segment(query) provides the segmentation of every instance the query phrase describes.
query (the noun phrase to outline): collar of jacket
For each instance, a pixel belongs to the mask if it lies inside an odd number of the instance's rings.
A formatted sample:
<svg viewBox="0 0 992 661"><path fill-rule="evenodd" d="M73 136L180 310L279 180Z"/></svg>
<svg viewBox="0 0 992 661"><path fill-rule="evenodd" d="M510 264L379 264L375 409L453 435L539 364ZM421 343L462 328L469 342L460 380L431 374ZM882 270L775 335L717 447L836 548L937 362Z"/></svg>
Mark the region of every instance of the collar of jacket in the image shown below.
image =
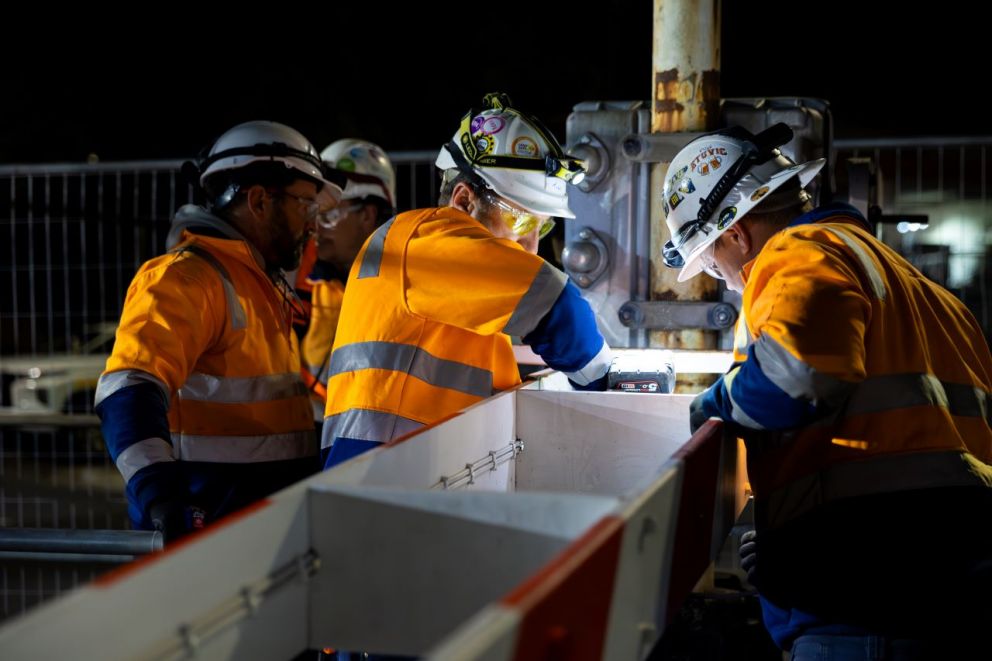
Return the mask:
<svg viewBox="0 0 992 661"><path fill-rule="evenodd" d="M870 225L856 208L848 204L836 202L821 206L801 215L787 225L786 229L806 224L813 224L826 221L837 223L848 223L871 232ZM743 282L746 284L758 256L757 255L742 266Z"/></svg>
<svg viewBox="0 0 992 661"><path fill-rule="evenodd" d="M183 231L188 231L193 234L198 234L197 230L207 229L213 234L223 239L228 239L242 242L245 246L248 254L263 272L269 272L265 261L261 254L244 236L228 223L214 215L204 208L196 205L189 204L180 207L173 218L166 242L166 249L170 250L182 242Z"/></svg>
<svg viewBox="0 0 992 661"><path fill-rule="evenodd" d="M798 217L789 223L787 227L795 227L799 225L821 222L827 220L831 222L846 222L854 224L868 231L872 231L868 222L860 212L853 206L847 203L833 202L816 208Z"/></svg>

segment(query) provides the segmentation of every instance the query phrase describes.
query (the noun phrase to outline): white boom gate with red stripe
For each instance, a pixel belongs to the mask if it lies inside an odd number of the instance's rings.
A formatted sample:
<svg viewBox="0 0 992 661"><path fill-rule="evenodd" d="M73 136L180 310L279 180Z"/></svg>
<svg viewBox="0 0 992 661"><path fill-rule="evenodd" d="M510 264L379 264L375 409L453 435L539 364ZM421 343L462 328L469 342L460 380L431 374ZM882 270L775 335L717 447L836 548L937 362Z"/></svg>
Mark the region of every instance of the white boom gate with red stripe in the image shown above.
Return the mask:
<svg viewBox="0 0 992 661"><path fill-rule="evenodd" d="M125 659L288 659L304 649L326 647L447 659L641 659L649 653L668 621L713 558L735 516L736 443L723 438L721 424L712 420L687 441L689 396L575 392L562 388L559 374L492 397L446 420L300 483L160 553L126 567L0 628L0 658L9 659L57 658L68 652L76 658Z"/></svg>

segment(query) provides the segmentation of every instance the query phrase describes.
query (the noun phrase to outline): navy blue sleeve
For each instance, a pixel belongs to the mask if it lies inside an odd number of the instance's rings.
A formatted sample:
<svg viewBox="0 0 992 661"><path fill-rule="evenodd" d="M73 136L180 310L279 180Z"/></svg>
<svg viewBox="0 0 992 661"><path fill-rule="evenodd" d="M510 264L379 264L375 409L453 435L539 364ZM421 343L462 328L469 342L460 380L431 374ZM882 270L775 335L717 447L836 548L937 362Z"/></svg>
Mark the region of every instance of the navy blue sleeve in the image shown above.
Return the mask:
<svg viewBox="0 0 992 661"><path fill-rule="evenodd" d="M767 430L782 430L796 428L810 423L818 417L816 407L807 399L793 398L776 385L765 375L755 354L755 345L750 345L747 360L735 366L723 377L694 400L692 407L692 420L704 420L710 417L717 417L727 422L734 422L750 429Z"/></svg>
<svg viewBox="0 0 992 661"><path fill-rule="evenodd" d="M138 441L154 437L170 440L168 421L168 402L160 387L150 382L145 382L122 388L102 400L94 409L101 420L103 437L112 459L116 462L120 453Z"/></svg>
<svg viewBox="0 0 992 661"><path fill-rule="evenodd" d="M170 437L167 414L168 402L160 387L152 383L139 383L118 390L99 403L95 409L102 422L102 433L111 458L116 462L121 453L139 441L151 438L160 438L170 442ZM143 520L147 518L148 508L153 502L167 500L184 500L189 493L178 462L166 461L153 463L138 470L127 482L127 492L132 508L132 519L137 522L135 507Z"/></svg>
<svg viewBox="0 0 992 661"><path fill-rule="evenodd" d="M594 313L575 285L568 281L565 287L549 311L541 320L532 332L522 338L549 366L565 373L576 388L588 390L606 390L609 365L609 352L596 324Z"/></svg>

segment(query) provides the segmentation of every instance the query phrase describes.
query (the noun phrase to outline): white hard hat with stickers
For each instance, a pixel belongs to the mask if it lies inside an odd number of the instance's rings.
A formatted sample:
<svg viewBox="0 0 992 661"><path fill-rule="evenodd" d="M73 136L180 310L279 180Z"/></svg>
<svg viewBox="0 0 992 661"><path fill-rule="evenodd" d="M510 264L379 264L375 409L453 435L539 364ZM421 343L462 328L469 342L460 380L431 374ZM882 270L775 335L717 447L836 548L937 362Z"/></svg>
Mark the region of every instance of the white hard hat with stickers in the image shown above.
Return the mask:
<svg viewBox="0 0 992 661"><path fill-rule="evenodd" d="M320 156L326 164L344 173L347 180L344 192L343 199L349 200L360 199L370 196L378 197L387 201L389 205L395 207L395 171L384 151L378 146L371 142L355 139L342 139L334 142L323 150Z"/></svg>
<svg viewBox="0 0 992 661"><path fill-rule="evenodd" d="M472 109L464 116L460 127L451 140L441 148L435 163L442 170L457 169L502 197L537 215L574 218L575 214L568 208L567 183L577 184L584 175L584 167L579 160L565 155L558 141L537 119L512 108L509 97L504 94L486 94L483 110Z"/></svg>
<svg viewBox="0 0 992 661"><path fill-rule="evenodd" d="M286 125L270 121L250 121L238 125L225 132L214 143L206 156L199 165L199 180L201 185L214 174L242 168L257 163L281 163L287 168L295 170L320 185L317 201L323 206L332 205L341 199L342 189L338 183L329 179L323 169L322 161L315 148L301 133Z"/></svg>
<svg viewBox="0 0 992 661"><path fill-rule="evenodd" d="M778 123L755 136L738 126L722 130L695 139L683 148L670 163L663 190L663 204L666 215L666 223L673 238L664 245L663 254L667 267L681 268L677 281L685 281L700 273L703 266L700 256L725 231L760 203L770 201L776 190L796 176L801 189L810 183L826 161L821 158L797 165L777 149L791 140L793 134L786 124ZM793 195L788 198L786 205L794 204L797 198ZM774 205L765 204L764 211L774 210Z"/></svg>

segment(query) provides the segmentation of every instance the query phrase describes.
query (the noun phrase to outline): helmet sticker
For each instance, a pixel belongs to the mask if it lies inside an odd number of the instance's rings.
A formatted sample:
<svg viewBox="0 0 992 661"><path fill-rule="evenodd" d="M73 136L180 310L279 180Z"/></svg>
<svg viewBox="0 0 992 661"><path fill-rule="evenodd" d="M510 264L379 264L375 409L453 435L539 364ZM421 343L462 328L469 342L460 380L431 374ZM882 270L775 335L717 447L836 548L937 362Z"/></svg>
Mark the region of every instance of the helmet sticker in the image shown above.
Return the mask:
<svg viewBox="0 0 992 661"><path fill-rule="evenodd" d="M512 152L515 156L528 157L536 157L540 154L536 142L531 138L526 136L522 136L515 139L512 144Z"/></svg>
<svg viewBox="0 0 992 661"><path fill-rule="evenodd" d="M669 195L667 202L673 210L679 205L684 198L678 192L674 192Z"/></svg>
<svg viewBox="0 0 992 661"><path fill-rule="evenodd" d="M470 127L470 131L472 134L479 133L485 120L484 116L478 115L471 120Z"/></svg>
<svg viewBox="0 0 992 661"><path fill-rule="evenodd" d="M481 133L485 135L493 135L502 131L505 126L505 121L500 117L493 116L485 119L480 128Z"/></svg>
<svg viewBox="0 0 992 661"><path fill-rule="evenodd" d="M492 151L495 145L495 141L490 137L486 135L482 135L475 137L475 144L479 155L488 154Z"/></svg>
<svg viewBox="0 0 992 661"><path fill-rule="evenodd" d="M355 162L350 158L345 157L338 160L336 165L337 169L348 172L355 172L356 168Z"/></svg>
<svg viewBox="0 0 992 661"><path fill-rule="evenodd" d="M688 166L684 166L669 179L669 188L674 187L675 183L682 179L688 170Z"/></svg>
<svg viewBox="0 0 992 661"><path fill-rule="evenodd" d="M721 167L723 159L727 154L726 148L715 145L702 148L697 156L693 159L688 167L701 176L705 176Z"/></svg>
<svg viewBox="0 0 992 661"><path fill-rule="evenodd" d="M720 213L717 225L717 230L723 230L732 222L736 215L737 211L736 207L731 206L723 209Z"/></svg>
<svg viewBox="0 0 992 661"><path fill-rule="evenodd" d="M750 197L750 201L758 201L767 194L769 190L769 186L762 186L753 192Z"/></svg>
<svg viewBox="0 0 992 661"><path fill-rule="evenodd" d="M691 179L686 178L680 181L678 186L678 190L683 193L688 194L695 192L695 187Z"/></svg>

